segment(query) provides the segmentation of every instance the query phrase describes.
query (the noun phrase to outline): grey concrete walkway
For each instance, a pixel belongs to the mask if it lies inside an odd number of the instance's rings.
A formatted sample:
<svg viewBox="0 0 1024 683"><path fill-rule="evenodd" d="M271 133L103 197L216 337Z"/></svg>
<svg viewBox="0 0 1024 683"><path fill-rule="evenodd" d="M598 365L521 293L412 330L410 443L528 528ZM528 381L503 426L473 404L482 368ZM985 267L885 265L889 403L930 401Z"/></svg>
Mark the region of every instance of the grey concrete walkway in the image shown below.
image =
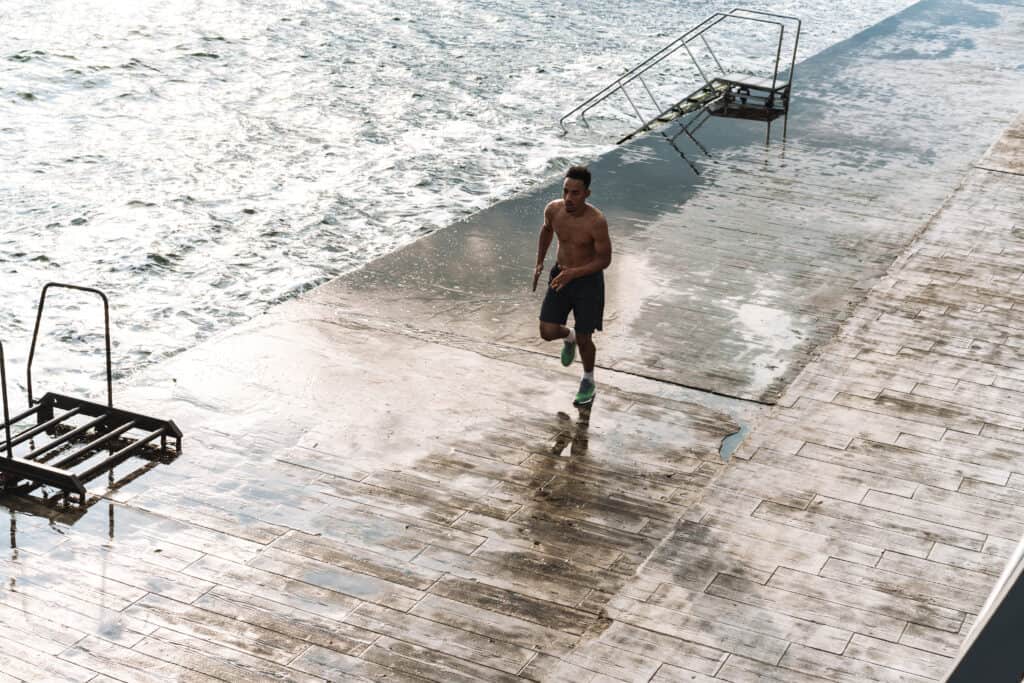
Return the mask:
<svg viewBox="0 0 1024 683"><path fill-rule="evenodd" d="M1024 156L1020 155L1024 118L985 156L921 236L878 283L836 340L825 346L737 454L737 459L714 481L679 533L698 540L686 557L670 543L656 553L638 575L655 581L703 556L715 568L661 585L646 602L617 598L609 615L618 620L642 615L650 602L692 614L704 609L709 620L755 630L777 648L778 658L735 648L716 676L728 680L753 680L761 673L783 680L940 680L1009 555L1024 532L1024 413L1021 409L1020 305L1024 294ZM751 543L760 544L752 559Z"/></svg>
<svg viewBox="0 0 1024 683"><path fill-rule="evenodd" d="M86 511L58 515L10 500L10 553L0 560L0 681L330 680L777 681L939 681L1024 525L1024 411L1020 411L1024 232L1023 119L981 158L1006 122L978 103L963 105L975 125L957 137L910 119L888 129L902 144L815 141L824 127L863 125L846 107L808 106L807 140L763 151L735 141L678 201L663 192L684 168L651 139L597 162L622 198L604 205L619 227L608 335L601 339L600 393L592 412L578 413L569 403L576 377L529 337L537 304L520 283L546 187L291 302L155 369L121 396L126 406L174 418L186 431L185 454L101 495ZM1023 39L1019 10L1001 5L955 15L970 21L940 21L945 3L925 2L893 25L829 58L863 79L877 56L917 35L919 49L989 36L989 44L943 56L896 59L883 73L894 82L927 65L933 75L971 74L963 93ZM1017 71L989 73L1019 112L1024 100ZM752 430L728 464L717 450L742 421ZM757 231L738 229L753 205L770 207ZM832 79L828 60L807 70Z"/></svg>

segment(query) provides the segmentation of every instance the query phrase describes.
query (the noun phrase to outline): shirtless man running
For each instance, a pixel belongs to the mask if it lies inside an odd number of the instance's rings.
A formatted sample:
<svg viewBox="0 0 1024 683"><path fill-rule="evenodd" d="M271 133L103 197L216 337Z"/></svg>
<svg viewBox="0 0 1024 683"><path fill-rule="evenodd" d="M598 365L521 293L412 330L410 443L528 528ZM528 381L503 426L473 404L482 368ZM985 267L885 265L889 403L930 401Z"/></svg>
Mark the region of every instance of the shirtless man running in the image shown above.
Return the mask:
<svg viewBox="0 0 1024 683"><path fill-rule="evenodd" d="M544 212L544 221L539 234L537 257L533 278L534 292L544 266L544 261L553 236L558 237L556 262L549 274L549 284L540 313L540 335L545 341L564 339L561 361L564 366L572 364L578 345L584 372L574 403L580 405L592 403L596 390L593 373L595 364L596 348L592 340L593 331L602 329L604 290L603 270L610 265L612 252L607 222L602 212L586 203L590 193L591 174L585 166L573 166L566 172L563 184L563 199L549 202ZM565 326L571 310L574 317L574 330Z"/></svg>

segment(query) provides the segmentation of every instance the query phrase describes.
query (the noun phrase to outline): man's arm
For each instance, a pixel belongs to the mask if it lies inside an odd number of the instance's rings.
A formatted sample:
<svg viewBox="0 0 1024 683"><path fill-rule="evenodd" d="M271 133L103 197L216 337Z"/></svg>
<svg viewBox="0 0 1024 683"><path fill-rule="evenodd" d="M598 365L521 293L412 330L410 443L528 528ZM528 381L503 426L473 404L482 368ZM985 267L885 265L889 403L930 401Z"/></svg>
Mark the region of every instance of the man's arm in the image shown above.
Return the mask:
<svg viewBox="0 0 1024 683"><path fill-rule="evenodd" d="M594 256L590 261L583 265L562 270L552 282L552 286L556 291L574 279L604 270L611 264L612 250L607 222L603 215L595 223L593 230L594 246Z"/></svg>
<svg viewBox="0 0 1024 683"><path fill-rule="evenodd" d="M540 276L543 270L544 261L554 235L554 231L551 224L552 204L550 204L545 208L544 217L544 222L539 232L538 243L537 258L532 283L532 290L535 291Z"/></svg>

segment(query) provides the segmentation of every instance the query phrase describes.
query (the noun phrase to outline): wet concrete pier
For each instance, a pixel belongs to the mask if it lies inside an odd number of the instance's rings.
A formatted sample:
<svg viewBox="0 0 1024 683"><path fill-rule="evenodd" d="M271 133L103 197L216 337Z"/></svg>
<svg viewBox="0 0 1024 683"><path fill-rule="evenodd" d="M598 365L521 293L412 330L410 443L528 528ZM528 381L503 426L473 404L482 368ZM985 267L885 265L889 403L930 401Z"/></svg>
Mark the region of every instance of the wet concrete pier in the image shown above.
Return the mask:
<svg viewBox="0 0 1024 683"><path fill-rule="evenodd" d="M173 417L187 434L183 456L110 490L96 489L89 508L62 512L10 499L10 549L0 561L0 681L330 680L465 681L940 681L1024 527L1022 307L1024 280L1024 70L1007 61L1024 47L1024 16L1019 7L928 2L804 65L804 106L786 146L751 143L762 134L725 121L698 178L659 137L649 137L595 162L594 200L609 216L617 254L608 275L610 316L599 342L599 394L591 411L571 407L578 370L559 367L555 348L534 339L539 298L527 291L540 208L558 185L545 185L326 285L155 368L122 392L125 407ZM727 461L719 450L742 426L747 434ZM969 98L982 81L1002 95L997 101ZM971 123L954 133L939 124L955 115Z"/></svg>

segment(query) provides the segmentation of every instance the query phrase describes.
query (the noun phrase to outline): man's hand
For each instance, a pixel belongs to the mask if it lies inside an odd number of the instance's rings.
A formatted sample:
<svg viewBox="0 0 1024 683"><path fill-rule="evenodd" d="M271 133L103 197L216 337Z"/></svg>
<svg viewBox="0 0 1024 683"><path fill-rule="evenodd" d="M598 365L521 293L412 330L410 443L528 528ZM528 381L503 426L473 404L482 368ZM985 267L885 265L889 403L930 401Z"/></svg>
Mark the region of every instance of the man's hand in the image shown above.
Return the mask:
<svg viewBox="0 0 1024 683"><path fill-rule="evenodd" d="M543 270L543 262L536 265L533 277L532 284L532 291L536 291L537 286L539 278Z"/></svg>
<svg viewBox="0 0 1024 683"><path fill-rule="evenodd" d="M575 278L575 268L563 268L553 280L550 285L555 291L559 291L571 281Z"/></svg>

